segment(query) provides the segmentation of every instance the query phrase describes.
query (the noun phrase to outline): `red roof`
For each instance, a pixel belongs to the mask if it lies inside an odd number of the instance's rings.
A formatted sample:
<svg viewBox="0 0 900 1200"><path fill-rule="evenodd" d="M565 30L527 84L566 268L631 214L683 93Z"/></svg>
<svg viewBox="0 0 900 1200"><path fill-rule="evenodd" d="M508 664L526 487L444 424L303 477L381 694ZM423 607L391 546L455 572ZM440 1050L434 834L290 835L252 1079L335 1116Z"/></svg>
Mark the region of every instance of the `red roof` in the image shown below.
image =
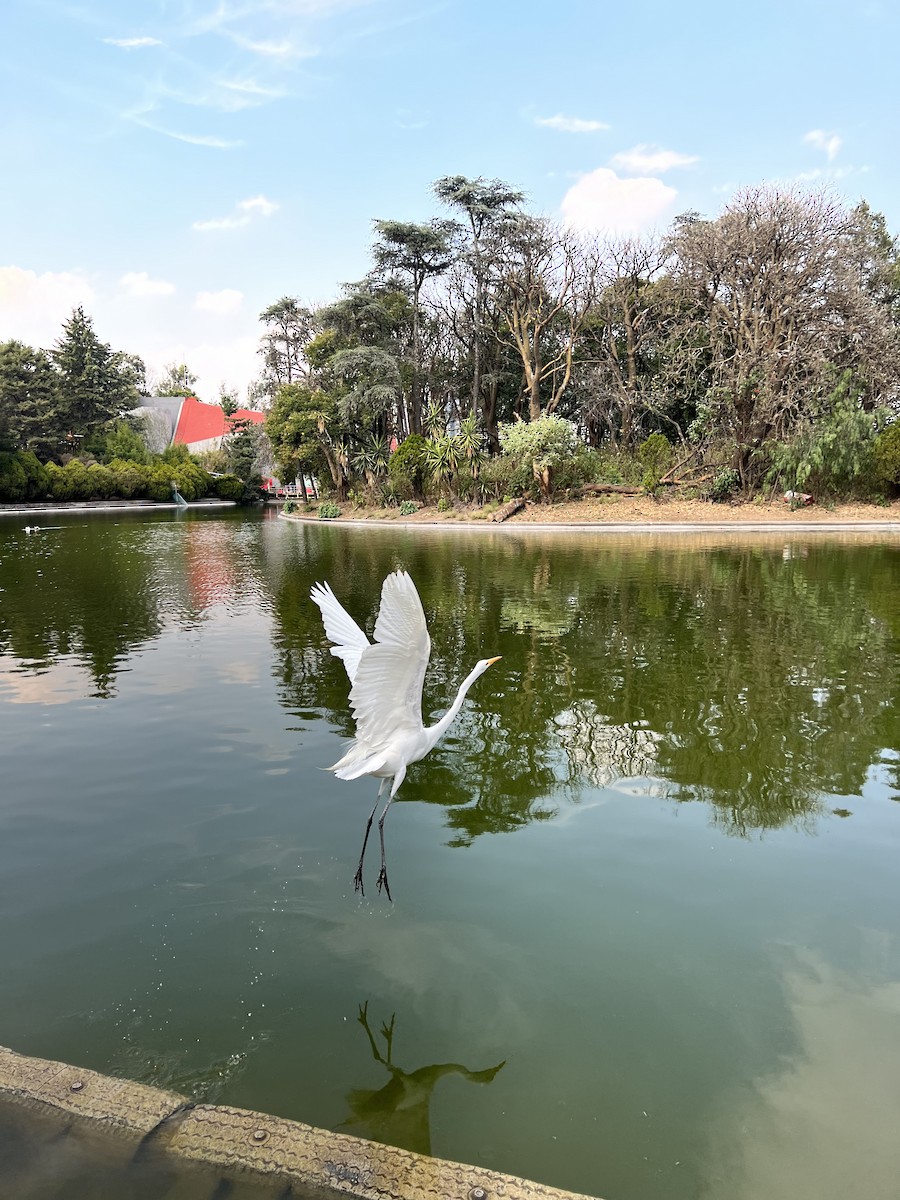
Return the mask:
<svg viewBox="0 0 900 1200"><path fill-rule="evenodd" d="M255 424L264 424L265 414L258 411L239 409L230 417L226 417L221 407L217 405L203 403L194 397L186 397L182 403L173 440L177 444L190 444L224 436L234 422L249 421Z"/></svg>

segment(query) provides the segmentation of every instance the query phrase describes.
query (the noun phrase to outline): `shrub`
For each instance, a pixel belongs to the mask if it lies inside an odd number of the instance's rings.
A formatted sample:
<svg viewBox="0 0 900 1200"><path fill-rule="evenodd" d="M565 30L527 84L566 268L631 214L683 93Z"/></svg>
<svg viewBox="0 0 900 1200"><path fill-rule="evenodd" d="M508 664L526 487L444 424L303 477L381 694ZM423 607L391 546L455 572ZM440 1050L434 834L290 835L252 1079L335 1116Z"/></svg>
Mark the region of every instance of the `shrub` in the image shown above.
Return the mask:
<svg viewBox="0 0 900 1200"><path fill-rule="evenodd" d="M241 502L244 494L244 484L240 479L232 475L217 476L211 480L211 489L213 494L220 499Z"/></svg>
<svg viewBox="0 0 900 1200"><path fill-rule="evenodd" d="M113 489L111 494L124 499L143 498L146 491L146 483L148 471L147 467L133 461L114 459L106 465L113 479Z"/></svg>
<svg viewBox="0 0 900 1200"><path fill-rule="evenodd" d="M879 482L896 486L900 485L900 422L894 422L880 433L876 438L873 449L873 464L875 475Z"/></svg>
<svg viewBox="0 0 900 1200"><path fill-rule="evenodd" d="M288 498L283 505L282 512L285 514L291 514L298 510L298 506L292 498Z"/></svg>
<svg viewBox="0 0 900 1200"><path fill-rule="evenodd" d="M775 444L770 451L772 466L768 479L787 490L840 493L855 488L869 489L875 473L874 453L876 441L878 413L873 415L859 406L859 389L847 370L841 376L828 401L828 411L815 422L802 429L789 444Z"/></svg>
<svg viewBox="0 0 900 1200"><path fill-rule="evenodd" d="M409 516L414 514L419 511L419 504L415 501L411 500L407 500L400 503L399 511L401 516Z"/></svg>
<svg viewBox="0 0 900 1200"><path fill-rule="evenodd" d="M86 470L86 485L89 490L88 498L109 499L115 492L115 477L108 467L97 464L91 464Z"/></svg>
<svg viewBox="0 0 900 1200"><path fill-rule="evenodd" d="M28 500L43 499L47 494L49 486L49 478L47 472L32 452L0 452L0 501L13 502Z"/></svg>
<svg viewBox="0 0 900 1200"><path fill-rule="evenodd" d="M445 497L442 497L438 500L437 507L438 512L445 513L451 511L453 506L449 500Z"/></svg>
<svg viewBox="0 0 900 1200"><path fill-rule="evenodd" d="M333 519L341 516L341 510L338 505L332 502L325 502L319 505L318 512L319 518L324 520Z"/></svg>
<svg viewBox="0 0 900 1200"><path fill-rule="evenodd" d="M573 423L556 416L546 416L527 423L521 422L500 426L500 438L503 456L529 466L539 486L542 499L547 501L556 487L554 474L574 456L578 442L577 432Z"/></svg>
<svg viewBox="0 0 900 1200"><path fill-rule="evenodd" d="M672 446L663 434L656 432L649 436L640 446L637 451L637 458L644 468L641 485L648 494L655 494L665 473L671 465L673 456Z"/></svg>
<svg viewBox="0 0 900 1200"><path fill-rule="evenodd" d="M741 485L740 474L733 468L724 468L719 471L710 485L707 494L709 499L715 502L723 502L739 491Z"/></svg>
<svg viewBox="0 0 900 1200"><path fill-rule="evenodd" d="M427 472L426 455L427 442L425 438L417 434L410 434L389 457L388 472L395 489L400 490L408 488L418 500L424 500L424 483Z"/></svg>

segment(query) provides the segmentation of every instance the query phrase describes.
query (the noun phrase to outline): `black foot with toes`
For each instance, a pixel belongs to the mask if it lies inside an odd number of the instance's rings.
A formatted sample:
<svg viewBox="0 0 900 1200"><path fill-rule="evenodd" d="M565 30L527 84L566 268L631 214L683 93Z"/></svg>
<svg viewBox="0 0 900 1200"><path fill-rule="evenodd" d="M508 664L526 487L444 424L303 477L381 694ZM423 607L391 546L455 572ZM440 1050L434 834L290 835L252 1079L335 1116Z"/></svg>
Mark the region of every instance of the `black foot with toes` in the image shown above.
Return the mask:
<svg viewBox="0 0 900 1200"><path fill-rule="evenodd" d="M382 867L377 880L377 889L379 893L384 889L390 902L393 903L388 883L387 873L384 867Z"/></svg>

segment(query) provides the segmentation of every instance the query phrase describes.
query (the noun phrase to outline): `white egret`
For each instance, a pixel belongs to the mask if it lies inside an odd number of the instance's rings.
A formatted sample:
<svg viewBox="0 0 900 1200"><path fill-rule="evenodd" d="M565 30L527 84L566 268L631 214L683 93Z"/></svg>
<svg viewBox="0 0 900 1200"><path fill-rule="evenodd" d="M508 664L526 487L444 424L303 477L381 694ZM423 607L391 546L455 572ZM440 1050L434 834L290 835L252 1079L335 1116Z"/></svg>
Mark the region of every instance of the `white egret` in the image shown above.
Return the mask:
<svg viewBox="0 0 900 1200"><path fill-rule="evenodd" d="M341 759L329 768L337 777L348 781L368 774L381 779L376 802L369 817L354 886L364 894L362 872L365 851L374 815L386 784L391 779L390 794L378 823L381 848L381 868L377 883L379 893L383 885L391 900L386 871L383 828L388 809L405 777L409 765L424 758L456 719L470 686L501 656L479 660L460 686L454 702L442 718L430 728L423 725L421 710L422 686L432 647L420 599L411 577L404 571L395 571L383 582L380 610L374 627L374 644L341 605L327 583L313 585L310 595L321 611L327 637L333 644L331 653L343 661L351 683L350 702L356 724L356 736Z"/></svg>

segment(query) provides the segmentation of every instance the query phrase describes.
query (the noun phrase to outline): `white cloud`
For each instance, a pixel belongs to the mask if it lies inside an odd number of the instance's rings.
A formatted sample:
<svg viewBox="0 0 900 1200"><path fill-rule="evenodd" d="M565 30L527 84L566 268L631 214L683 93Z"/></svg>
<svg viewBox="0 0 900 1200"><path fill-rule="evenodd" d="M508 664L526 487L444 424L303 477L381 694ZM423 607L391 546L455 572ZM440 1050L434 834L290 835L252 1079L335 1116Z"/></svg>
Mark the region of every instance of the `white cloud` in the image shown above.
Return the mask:
<svg viewBox="0 0 900 1200"><path fill-rule="evenodd" d="M106 43L125 49L132 49L164 45L162 41L153 37L146 36L144 37L120 38L107 37L102 40Z"/></svg>
<svg viewBox="0 0 900 1200"><path fill-rule="evenodd" d="M535 118L535 123L540 126L571 133L592 133L607 130L611 127L606 123L598 121L558 114L552 117L542 118Z"/></svg>
<svg viewBox="0 0 900 1200"><path fill-rule="evenodd" d="M647 144L638 144L630 150L615 154L610 161L612 166L631 174L645 174L654 175L663 173L673 168L691 165L699 161L697 156L686 155Z"/></svg>
<svg viewBox="0 0 900 1200"><path fill-rule="evenodd" d="M647 177L622 179L611 169L603 167L582 176L569 190L563 198L561 207L564 223L569 227L612 234L635 234L651 229L670 207L678 194L676 190L656 179Z"/></svg>
<svg viewBox="0 0 900 1200"><path fill-rule="evenodd" d="M192 228L197 231L206 232L228 230L248 225L255 216L268 217L278 210L279 205L261 194L236 203L234 212L224 217L193 221Z"/></svg>
<svg viewBox="0 0 900 1200"><path fill-rule="evenodd" d="M94 288L85 275L72 272L46 272L41 274L11 265L0 268L0 326L3 338L14 338L30 344L47 347L57 340L63 323L69 316L73 308L82 305L88 310L95 296Z"/></svg>
<svg viewBox="0 0 900 1200"><path fill-rule="evenodd" d="M120 284L131 297L145 297L170 295L176 291L175 285L167 281L151 279L146 272L131 272L121 276Z"/></svg>
<svg viewBox="0 0 900 1200"><path fill-rule="evenodd" d="M804 135L803 141L824 152L829 162L833 161L837 155L842 145L842 139L837 133L818 129L810 131Z"/></svg>
<svg viewBox="0 0 900 1200"><path fill-rule="evenodd" d="M278 204L269 200L261 194L238 203L237 207L240 211L248 213L257 213L263 217L267 217L273 214L279 208Z"/></svg>
<svg viewBox="0 0 900 1200"><path fill-rule="evenodd" d="M234 314L240 309L243 299L243 293L234 289L224 289L215 292L203 291L198 293L195 300L195 308L210 312L216 315L222 316Z"/></svg>

